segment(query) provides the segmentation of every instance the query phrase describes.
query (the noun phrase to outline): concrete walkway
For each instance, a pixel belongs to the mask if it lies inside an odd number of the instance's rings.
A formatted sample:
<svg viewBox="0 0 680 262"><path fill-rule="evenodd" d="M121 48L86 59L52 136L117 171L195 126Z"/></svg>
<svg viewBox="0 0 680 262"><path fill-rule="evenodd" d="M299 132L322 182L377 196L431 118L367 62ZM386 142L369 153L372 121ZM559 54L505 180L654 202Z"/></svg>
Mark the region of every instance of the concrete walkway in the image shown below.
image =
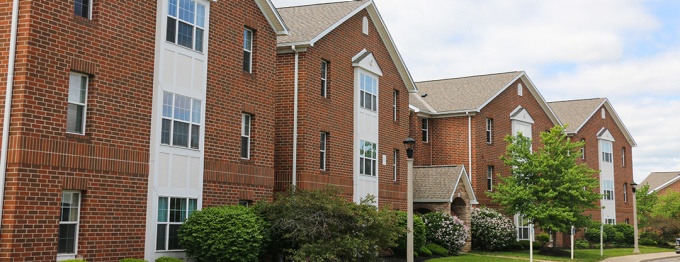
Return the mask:
<svg viewBox="0 0 680 262"><path fill-rule="evenodd" d="M680 261L680 254L676 254L675 252L663 252L661 253L656 253L646 254L634 255L614 257L603 260L601 262L634 262L647 261L666 258L674 258ZM675 260L663 260L666 261L677 261Z"/></svg>

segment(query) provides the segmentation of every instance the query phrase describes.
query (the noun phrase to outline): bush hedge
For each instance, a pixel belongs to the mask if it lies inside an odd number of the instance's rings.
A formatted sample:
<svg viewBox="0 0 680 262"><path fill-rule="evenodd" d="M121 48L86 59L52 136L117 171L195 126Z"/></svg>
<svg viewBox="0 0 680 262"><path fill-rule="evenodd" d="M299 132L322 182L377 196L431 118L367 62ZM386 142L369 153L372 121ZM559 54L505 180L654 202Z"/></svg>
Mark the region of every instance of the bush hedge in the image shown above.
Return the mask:
<svg viewBox="0 0 680 262"><path fill-rule="evenodd" d="M125 258L123 259L122 259L118 262L149 262L147 261L142 259L130 258Z"/></svg>
<svg viewBox="0 0 680 262"><path fill-rule="evenodd" d="M266 225L265 221L246 207L236 205L232 206L210 207L193 213L181 227L178 232L180 243L186 250L186 254L200 262L215 261L257 261L264 244Z"/></svg>
<svg viewBox="0 0 680 262"><path fill-rule="evenodd" d="M407 233L405 229L407 228L407 216L406 212L400 211L396 211L398 218L398 226L404 230L404 234L400 234L396 242L397 244L392 250L395 255L402 256L406 255L407 243ZM426 236L426 227L421 218L421 217L416 215L413 222L414 232L414 251L417 252L422 247L426 244L427 237Z"/></svg>
<svg viewBox="0 0 680 262"><path fill-rule="evenodd" d="M426 248L432 252L433 255L442 256L448 256L449 254L447 250L445 248L433 243L430 243L425 246Z"/></svg>
<svg viewBox="0 0 680 262"><path fill-rule="evenodd" d="M178 258L171 257L167 257L163 256L165 257L160 257L155 260L155 262L183 262L183 260Z"/></svg>
<svg viewBox="0 0 680 262"><path fill-rule="evenodd" d="M447 249L452 254L458 254L465 244L470 234L470 229L464 225L464 222L457 217L449 215L450 214L439 212L433 212L422 215L422 219L426 228L426 238L428 243L435 243Z"/></svg>
<svg viewBox="0 0 680 262"><path fill-rule="evenodd" d="M515 228L512 220L495 210L485 207L475 208L473 206L471 220L472 248L476 250L499 250L508 249L511 244L515 242Z"/></svg>

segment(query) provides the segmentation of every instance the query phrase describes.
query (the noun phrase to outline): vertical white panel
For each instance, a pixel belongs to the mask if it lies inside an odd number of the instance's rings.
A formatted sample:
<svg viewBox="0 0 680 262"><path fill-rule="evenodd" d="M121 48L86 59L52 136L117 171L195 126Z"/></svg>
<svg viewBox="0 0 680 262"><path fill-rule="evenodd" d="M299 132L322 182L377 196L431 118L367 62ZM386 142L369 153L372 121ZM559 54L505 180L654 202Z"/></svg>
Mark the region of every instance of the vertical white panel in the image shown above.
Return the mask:
<svg viewBox="0 0 680 262"><path fill-rule="evenodd" d="M195 58L194 63L194 89L198 91L205 91L206 80L205 77L206 73L205 70L205 62L201 60Z"/></svg>
<svg viewBox="0 0 680 262"><path fill-rule="evenodd" d="M200 171L200 158L196 157L191 157L190 160L190 169L189 173L187 177L188 179L187 184L189 188L189 189L200 190L200 176L202 176L202 173Z"/></svg>
<svg viewBox="0 0 680 262"><path fill-rule="evenodd" d="M178 87L190 89L193 82L194 77L192 68L193 66L193 59L189 56L182 54L177 54L177 60L176 67L177 65L176 78L176 86Z"/></svg>
<svg viewBox="0 0 680 262"><path fill-rule="evenodd" d="M170 187L175 188L187 188L186 181L188 174L188 157L180 155L173 155L172 162L172 178Z"/></svg>
<svg viewBox="0 0 680 262"><path fill-rule="evenodd" d="M158 166L158 186L161 187L167 187L169 186L169 182L171 179L171 173L169 169L170 162L170 155L166 153L160 153L159 155Z"/></svg>
<svg viewBox="0 0 680 262"><path fill-rule="evenodd" d="M175 69L176 61L175 52L168 49L165 49L163 53L163 60L166 62L162 65L163 69L162 73L163 75L162 82L167 85L175 84L174 83Z"/></svg>

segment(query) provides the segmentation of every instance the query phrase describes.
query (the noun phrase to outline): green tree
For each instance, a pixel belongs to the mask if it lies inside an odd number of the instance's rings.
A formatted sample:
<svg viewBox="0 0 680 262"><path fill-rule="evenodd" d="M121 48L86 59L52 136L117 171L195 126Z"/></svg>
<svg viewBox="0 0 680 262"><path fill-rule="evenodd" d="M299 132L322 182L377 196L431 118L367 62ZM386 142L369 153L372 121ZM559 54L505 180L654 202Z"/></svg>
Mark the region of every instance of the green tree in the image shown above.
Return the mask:
<svg viewBox="0 0 680 262"><path fill-rule="evenodd" d="M651 192L648 184L642 186L637 189L635 195L637 203L638 223L641 228L647 227L648 222L651 218L653 209L659 202L659 198L657 192Z"/></svg>
<svg viewBox="0 0 680 262"><path fill-rule="evenodd" d="M505 155L501 157L505 164L511 168L512 175L504 178L499 175L501 181L494 191L487 193L494 201L504 207L504 212L508 214L522 214L535 225L546 231L552 231L555 240L557 232L569 233L571 226L582 227L589 223L590 218L582 213L586 210L597 208L596 202L602 196L593 190L598 187L599 181L592 175L598 172L583 164L577 165L576 160L581 157L580 148L584 146L584 142L571 142L566 135L562 126L556 126L547 132L541 132L540 137L543 147L532 151L531 139L520 134L513 136L508 135L505 140L508 144Z"/></svg>

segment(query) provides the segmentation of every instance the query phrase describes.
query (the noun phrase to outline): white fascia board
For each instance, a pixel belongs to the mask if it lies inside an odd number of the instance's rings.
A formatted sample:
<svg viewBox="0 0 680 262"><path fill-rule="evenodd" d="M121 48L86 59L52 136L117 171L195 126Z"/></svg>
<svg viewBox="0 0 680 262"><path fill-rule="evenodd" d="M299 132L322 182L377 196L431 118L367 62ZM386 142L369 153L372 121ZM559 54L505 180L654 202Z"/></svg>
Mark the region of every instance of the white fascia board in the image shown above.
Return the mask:
<svg viewBox="0 0 680 262"><path fill-rule="evenodd" d="M372 4L372 1L367 1L366 3L360 6L345 16L323 31L318 35L311 39L309 42L310 45L313 46L313 44L325 36L353 16L368 6Z"/></svg>
<svg viewBox="0 0 680 262"><path fill-rule="evenodd" d="M479 107L475 110L478 111L478 112L487 105L499 95L509 87L509 86L520 78L524 72L523 71L510 81L502 88Z"/></svg>
<svg viewBox="0 0 680 262"><path fill-rule="evenodd" d="M623 133L632 148L637 146L637 144L630 133L621 120L619 116L607 98L605 98L604 104L607 109L614 118L614 120L619 128Z"/></svg>
<svg viewBox="0 0 680 262"><path fill-rule="evenodd" d="M418 108L414 106L409 104L409 109L414 112L417 113L419 113L421 110Z"/></svg>
<svg viewBox="0 0 680 262"><path fill-rule="evenodd" d="M593 110L589 116L585 118L585 122L584 120L577 129L575 129L574 133L578 133L583 126L594 116L605 103L606 102L606 98L604 101L597 106L595 110Z"/></svg>
<svg viewBox="0 0 680 262"><path fill-rule="evenodd" d="M438 112L433 108L423 99L422 98L417 92L413 92L413 93L408 94L414 96L415 98L416 99L422 103L426 108L424 108L430 112L435 113Z"/></svg>
<svg viewBox="0 0 680 262"><path fill-rule="evenodd" d="M255 0L256 3L267 20L278 36L282 36L289 35L289 31L283 20L271 1L269 0ZM215 1L217 0L212 0Z"/></svg>
<svg viewBox="0 0 680 262"><path fill-rule="evenodd" d="M455 193L457 189L460 182L461 181L463 181L463 187L464 185L468 196L468 198L470 203L468 204L479 204L469 179L464 165L461 165L461 172L460 172L453 191L449 200L452 203L455 196Z"/></svg>
<svg viewBox="0 0 680 262"><path fill-rule="evenodd" d="M523 70L522 72L522 77L525 83L529 86L529 90L532 94L536 98L543 109L548 115L549 117L552 121L554 125L558 125L562 126L562 123L544 98L540 92L536 87L533 82Z"/></svg>
<svg viewBox="0 0 680 262"><path fill-rule="evenodd" d="M659 186L651 191L650 192L650 193L656 191L658 191L657 192L661 190L678 181L680 181L680 175L678 175L678 176Z"/></svg>

